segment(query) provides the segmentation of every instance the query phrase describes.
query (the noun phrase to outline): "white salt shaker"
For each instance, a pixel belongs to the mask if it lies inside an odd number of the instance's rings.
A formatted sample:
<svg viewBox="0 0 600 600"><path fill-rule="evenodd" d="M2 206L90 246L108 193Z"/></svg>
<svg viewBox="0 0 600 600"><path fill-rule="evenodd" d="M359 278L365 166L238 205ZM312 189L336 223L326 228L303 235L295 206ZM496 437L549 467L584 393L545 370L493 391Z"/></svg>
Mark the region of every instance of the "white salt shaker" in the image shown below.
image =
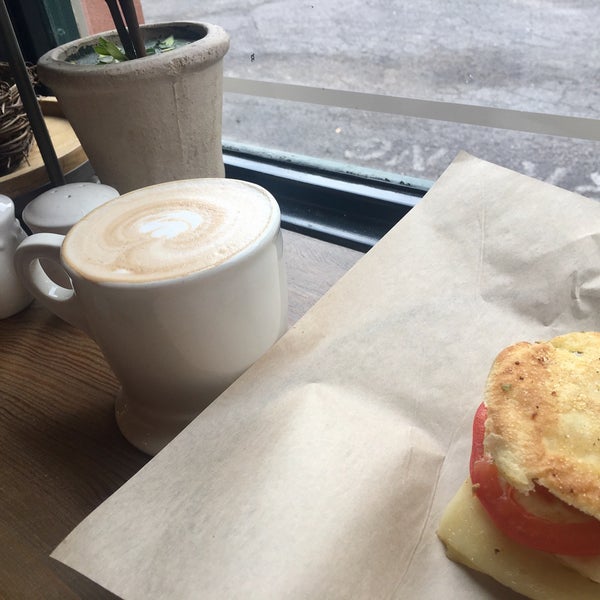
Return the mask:
<svg viewBox="0 0 600 600"><path fill-rule="evenodd" d="M0 194L0 320L16 314L31 303L32 299L19 282L13 264L14 253L17 246L27 236L15 216L15 208L11 198Z"/></svg>
<svg viewBox="0 0 600 600"><path fill-rule="evenodd" d="M23 211L23 220L32 233L53 233L66 235L71 227L92 210L110 200L119 196L118 191L110 186L98 183L87 182L67 183L50 189L38 196L27 205ZM41 264L44 270L53 282L67 288L72 287L64 270L51 262L42 260Z"/></svg>
<svg viewBox="0 0 600 600"><path fill-rule="evenodd" d="M117 190L110 186L98 183L86 182L66 184L52 188L44 192L27 204L23 211L23 220L32 233L54 233L65 235L72 226L92 210L111 199L115 198L120 195Z"/></svg>

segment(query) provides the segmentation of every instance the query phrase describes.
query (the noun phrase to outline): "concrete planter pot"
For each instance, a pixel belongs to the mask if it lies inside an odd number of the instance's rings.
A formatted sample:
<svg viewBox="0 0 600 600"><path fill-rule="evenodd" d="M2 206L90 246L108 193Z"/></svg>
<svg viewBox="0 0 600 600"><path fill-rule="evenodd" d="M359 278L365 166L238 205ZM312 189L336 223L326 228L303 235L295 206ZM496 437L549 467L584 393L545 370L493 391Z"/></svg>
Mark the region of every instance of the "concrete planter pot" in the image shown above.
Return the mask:
<svg viewBox="0 0 600 600"><path fill-rule="evenodd" d="M224 176L221 135L222 113L222 60L229 47L229 36L221 27L204 23L178 22L144 25L140 28L146 44L174 35L182 45L170 51L133 60L104 65L96 65L92 49L100 35L79 39L53 49L39 59L38 74L40 79L56 96L64 114L71 124L101 182L114 187L121 193L168 180ZM100 34L118 44L117 32Z"/></svg>

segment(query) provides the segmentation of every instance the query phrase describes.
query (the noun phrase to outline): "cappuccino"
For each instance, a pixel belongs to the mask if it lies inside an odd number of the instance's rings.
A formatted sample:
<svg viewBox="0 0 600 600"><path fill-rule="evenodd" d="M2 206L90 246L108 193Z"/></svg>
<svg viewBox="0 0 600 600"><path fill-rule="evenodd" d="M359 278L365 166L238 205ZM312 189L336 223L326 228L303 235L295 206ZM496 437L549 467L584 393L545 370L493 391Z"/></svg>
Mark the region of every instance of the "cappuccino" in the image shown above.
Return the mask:
<svg viewBox="0 0 600 600"><path fill-rule="evenodd" d="M252 247L273 223L274 211L278 211L275 201L267 191L251 183L227 179L193 179L159 184L128 193L103 205L86 216L73 227L66 237L62 247L62 257L66 265L81 276L94 281L121 283L145 283L177 278L214 267Z"/></svg>
<svg viewBox="0 0 600 600"><path fill-rule="evenodd" d="M117 423L127 439L144 451L154 455L214 400L277 341L287 328L287 292L279 207L269 192L255 185L228 179L200 179L163 183L129 193L100 206L73 226L66 237L56 234L35 234L24 239L15 251L15 271L29 292L55 314L88 333L94 339L122 386L114 403ZM40 261L51 261L66 269L73 287L67 289L52 283L40 267Z"/></svg>

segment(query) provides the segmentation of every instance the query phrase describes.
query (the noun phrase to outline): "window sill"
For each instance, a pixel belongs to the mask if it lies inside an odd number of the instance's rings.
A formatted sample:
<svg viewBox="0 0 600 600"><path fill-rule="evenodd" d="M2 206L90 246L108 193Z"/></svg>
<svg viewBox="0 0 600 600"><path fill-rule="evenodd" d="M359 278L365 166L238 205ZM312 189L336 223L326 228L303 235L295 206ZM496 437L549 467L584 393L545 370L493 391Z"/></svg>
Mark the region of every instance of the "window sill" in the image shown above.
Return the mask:
<svg viewBox="0 0 600 600"><path fill-rule="evenodd" d="M410 210L428 190L432 182L375 171L237 144L224 143L223 148L226 176L253 182L270 191L278 201L282 214L282 225L287 229L364 252L370 248Z"/></svg>

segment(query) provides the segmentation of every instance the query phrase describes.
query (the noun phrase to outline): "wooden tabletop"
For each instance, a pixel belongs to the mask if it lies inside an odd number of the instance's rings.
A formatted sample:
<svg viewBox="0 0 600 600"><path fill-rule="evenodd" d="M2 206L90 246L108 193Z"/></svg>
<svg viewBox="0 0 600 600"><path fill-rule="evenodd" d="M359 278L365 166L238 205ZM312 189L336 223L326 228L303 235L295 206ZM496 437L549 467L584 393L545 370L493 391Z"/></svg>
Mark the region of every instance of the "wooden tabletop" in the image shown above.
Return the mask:
<svg viewBox="0 0 600 600"><path fill-rule="evenodd" d="M0 600L105 599L115 597L88 579L49 557L51 552L75 526L150 460L122 437L115 423L113 404L118 385L96 345L84 334L58 319L36 302L17 315L0 321ZM289 290L290 324L294 323L361 257L361 253L284 230L284 240Z"/></svg>

